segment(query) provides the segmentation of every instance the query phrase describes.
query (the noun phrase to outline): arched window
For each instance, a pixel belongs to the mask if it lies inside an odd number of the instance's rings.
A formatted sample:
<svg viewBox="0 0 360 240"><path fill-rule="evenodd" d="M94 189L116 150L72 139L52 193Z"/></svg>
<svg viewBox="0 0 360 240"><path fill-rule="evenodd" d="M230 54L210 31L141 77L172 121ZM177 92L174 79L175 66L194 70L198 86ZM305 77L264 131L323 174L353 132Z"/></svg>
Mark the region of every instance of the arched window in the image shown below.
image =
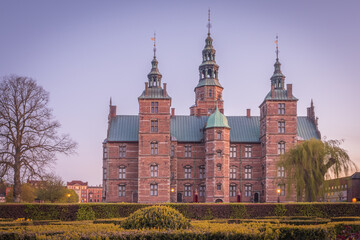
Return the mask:
<svg viewBox="0 0 360 240"><path fill-rule="evenodd" d="M153 196L157 196L158 194L158 185L157 183L154 183L150 184L150 195Z"/></svg>
<svg viewBox="0 0 360 240"><path fill-rule="evenodd" d="M212 97L213 93L211 88L209 91L209 97Z"/></svg>
<svg viewBox="0 0 360 240"><path fill-rule="evenodd" d="M217 140L221 140L221 135L222 135L221 131L218 131L217 134Z"/></svg>
<svg viewBox="0 0 360 240"><path fill-rule="evenodd" d="M121 158L125 158L126 156L126 146L127 145L123 144L119 146L119 157Z"/></svg>
<svg viewBox="0 0 360 240"><path fill-rule="evenodd" d="M185 186L184 184L184 196L186 197L190 197L191 195L191 185L190 184L186 184Z"/></svg>
<svg viewBox="0 0 360 240"><path fill-rule="evenodd" d="M158 165L155 163L154 163L150 165L150 173L151 177L158 177Z"/></svg>
<svg viewBox="0 0 360 240"><path fill-rule="evenodd" d="M285 152L285 142L284 141L280 141L278 144L278 154L284 154Z"/></svg>
<svg viewBox="0 0 360 240"><path fill-rule="evenodd" d="M212 70L210 69L208 69L207 77L210 78L211 78L212 74Z"/></svg>
<svg viewBox="0 0 360 240"><path fill-rule="evenodd" d="M216 152L217 156L218 157L222 157L222 151L221 150L217 150L217 154Z"/></svg>
<svg viewBox="0 0 360 240"><path fill-rule="evenodd" d="M221 171L222 166L219 162L216 166L217 166L217 170L220 171Z"/></svg>
<svg viewBox="0 0 360 240"><path fill-rule="evenodd" d="M245 187L245 197L251 197L252 193L252 185L250 184L246 184Z"/></svg>
<svg viewBox="0 0 360 240"><path fill-rule="evenodd" d="M217 183L217 190L221 190L222 184L221 183Z"/></svg>
<svg viewBox="0 0 360 240"><path fill-rule="evenodd" d="M282 120L278 122L278 133L285 133L285 122L286 121Z"/></svg>
<svg viewBox="0 0 360 240"><path fill-rule="evenodd" d="M230 184L229 189L229 193L230 197L236 197L236 186L237 188L236 184Z"/></svg>
<svg viewBox="0 0 360 240"><path fill-rule="evenodd" d="M187 179L191 179L191 169L192 171L191 166L188 165L184 167L184 177Z"/></svg>

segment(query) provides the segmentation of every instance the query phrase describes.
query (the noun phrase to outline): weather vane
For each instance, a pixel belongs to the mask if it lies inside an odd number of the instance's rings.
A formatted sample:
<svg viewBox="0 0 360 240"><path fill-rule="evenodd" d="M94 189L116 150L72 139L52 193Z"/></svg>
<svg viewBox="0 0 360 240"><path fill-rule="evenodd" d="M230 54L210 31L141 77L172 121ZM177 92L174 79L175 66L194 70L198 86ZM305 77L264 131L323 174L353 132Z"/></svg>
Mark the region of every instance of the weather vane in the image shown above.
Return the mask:
<svg viewBox="0 0 360 240"><path fill-rule="evenodd" d="M208 25L207 23L208 31L208 35L210 35L211 22L210 21L210 7L208 10Z"/></svg>
<svg viewBox="0 0 360 240"><path fill-rule="evenodd" d="M156 34L154 31L154 37L151 38L151 39L153 42L154 50L153 48L154 53L154 57L156 57Z"/></svg>
<svg viewBox="0 0 360 240"><path fill-rule="evenodd" d="M277 33L275 42L276 46L276 58L278 59L279 50L278 49L278 35Z"/></svg>

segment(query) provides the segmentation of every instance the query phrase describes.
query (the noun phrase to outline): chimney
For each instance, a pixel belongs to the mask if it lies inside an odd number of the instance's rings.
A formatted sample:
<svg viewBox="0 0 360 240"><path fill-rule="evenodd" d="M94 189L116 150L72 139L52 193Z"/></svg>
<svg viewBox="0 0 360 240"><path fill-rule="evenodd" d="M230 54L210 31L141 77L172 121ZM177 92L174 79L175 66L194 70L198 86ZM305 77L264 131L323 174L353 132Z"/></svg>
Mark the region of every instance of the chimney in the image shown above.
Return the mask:
<svg viewBox="0 0 360 240"><path fill-rule="evenodd" d="M310 118L311 118L310 113L310 107L308 107L307 110L307 117Z"/></svg>
<svg viewBox="0 0 360 240"><path fill-rule="evenodd" d="M145 96L149 95L148 94L148 84L149 83L145 82Z"/></svg>
<svg viewBox="0 0 360 240"><path fill-rule="evenodd" d="M274 98L275 96L275 86L273 85L271 85L271 97Z"/></svg>
<svg viewBox="0 0 360 240"><path fill-rule="evenodd" d="M171 108L171 117L174 117L175 115L175 108Z"/></svg>
<svg viewBox="0 0 360 240"><path fill-rule="evenodd" d="M292 98L293 97L292 92L292 84L287 84L287 96L288 98Z"/></svg>
<svg viewBox="0 0 360 240"><path fill-rule="evenodd" d="M247 109L247 118L250 118L251 116L251 109Z"/></svg>
<svg viewBox="0 0 360 240"><path fill-rule="evenodd" d="M166 88L167 84L165 83L163 83L163 96L166 97L167 93L167 89Z"/></svg>
<svg viewBox="0 0 360 240"><path fill-rule="evenodd" d="M116 106L114 105L110 105L109 119L116 117Z"/></svg>

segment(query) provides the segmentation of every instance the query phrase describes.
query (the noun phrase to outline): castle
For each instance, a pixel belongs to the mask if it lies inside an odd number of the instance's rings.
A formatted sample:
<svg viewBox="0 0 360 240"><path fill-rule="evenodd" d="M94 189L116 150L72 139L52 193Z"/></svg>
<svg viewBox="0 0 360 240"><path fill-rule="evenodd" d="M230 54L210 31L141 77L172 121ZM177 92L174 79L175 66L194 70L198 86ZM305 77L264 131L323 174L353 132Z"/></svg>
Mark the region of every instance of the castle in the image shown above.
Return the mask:
<svg viewBox="0 0 360 240"><path fill-rule="evenodd" d="M295 200L294 196L286 200L285 172L283 167L277 165L281 155L298 142L312 138L321 139L312 101L306 116L297 116L297 99L293 94L292 84L287 84L285 89L285 77L282 73L277 51L274 73L271 78L271 88L260 104L260 116L252 116L248 108L246 116L224 116L223 88L219 80L219 68L215 60L215 51L209 28L202 55L202 62L199 68L199 80L195 88L195 105L190 107L190 115L176 115L171 105L171 98L159 72L155 44L151 70L142 93L138 98L139 108L139 115L117 115L116 108L110 100L110 107L107 136L103 144L103 198L105 202L127 202L150 203L173 202L270 202Z"/></svg>

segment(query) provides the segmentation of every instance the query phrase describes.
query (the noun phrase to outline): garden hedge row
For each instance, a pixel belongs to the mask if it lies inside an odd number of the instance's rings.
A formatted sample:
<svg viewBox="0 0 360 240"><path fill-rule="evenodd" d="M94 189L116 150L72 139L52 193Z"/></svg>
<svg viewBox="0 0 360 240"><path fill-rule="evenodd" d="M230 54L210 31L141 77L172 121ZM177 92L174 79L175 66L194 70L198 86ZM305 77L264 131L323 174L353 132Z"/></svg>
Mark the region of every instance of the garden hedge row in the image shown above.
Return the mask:
<svg viewBox="0 0 360 240"><path fill-rule="evenodd" d="M227 204L164 204L178 210L186 217L192 219L210 220L213 219L236 219L259 218L264 218L270 216L311 216L323 218L344 217L360 216L360 203L301 203L279 204L239 204L235 203ZM117 204L105 203L99 204L0 204L0 218L23 218L35 220L60 220L67 221L93 219L122 218L126 217L138 209L149 206L151 204L131 204L121 203Z"/></svg>

